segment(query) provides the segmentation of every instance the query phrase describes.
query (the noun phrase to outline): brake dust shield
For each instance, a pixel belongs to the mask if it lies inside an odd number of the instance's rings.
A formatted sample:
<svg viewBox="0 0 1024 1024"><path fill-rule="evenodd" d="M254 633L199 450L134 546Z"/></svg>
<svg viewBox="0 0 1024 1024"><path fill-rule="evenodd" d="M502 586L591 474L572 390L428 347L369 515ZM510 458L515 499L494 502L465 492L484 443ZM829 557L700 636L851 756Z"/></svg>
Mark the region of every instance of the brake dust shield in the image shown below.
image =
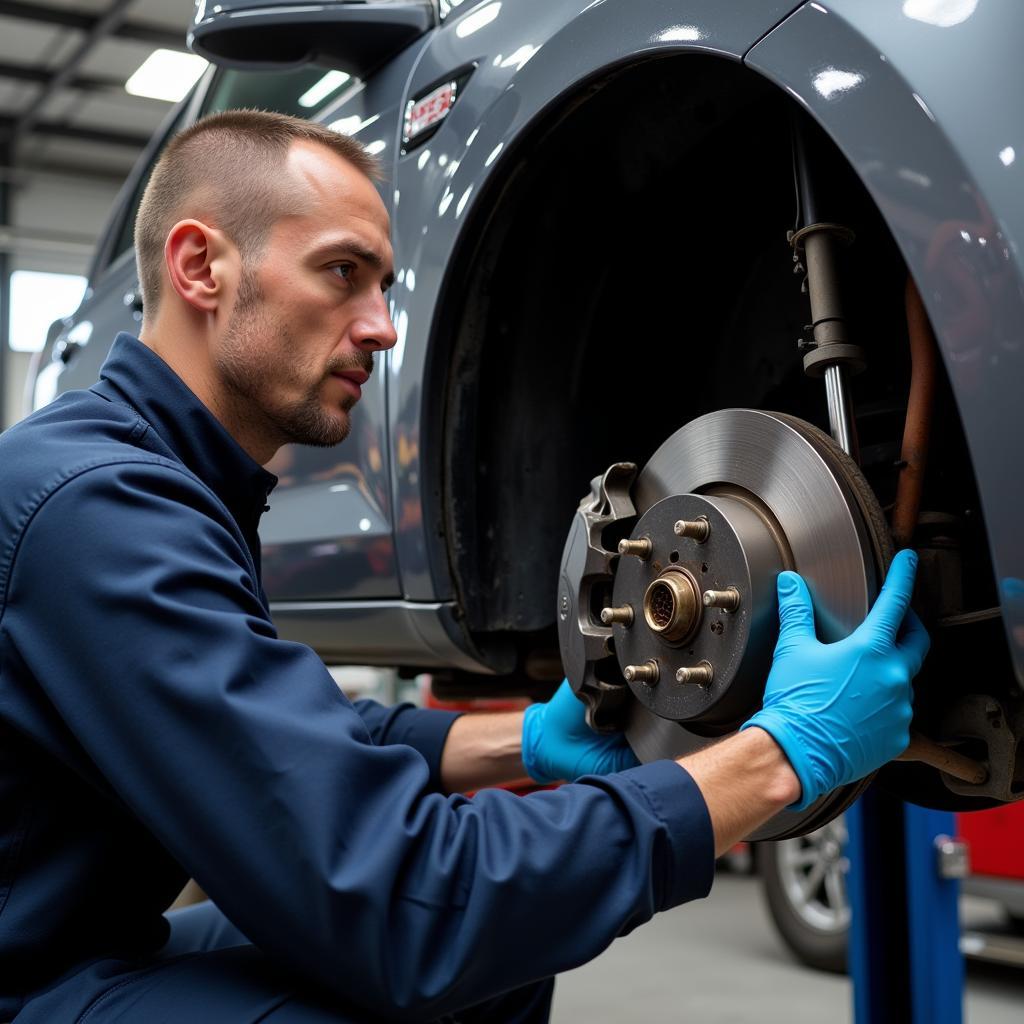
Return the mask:
<svg viewBox="0 0 1024 1024"><path fill-rule="evenodd" d="M680 757L734 731L759 708L779 626L775 578L785 568L799 570L814 597L818 638L829 643L848 635L865 617L892 554L887 524L871 490L852 460L826 435L808 423L783 414L744 409L714 411L683 426L660 447L638 476L634 464L616 463L595 481L576 513L563 556L558 597L558 626L563 665L574 690L587 705L590 723L600 730L622 728L641 761ZM749 837L753 840L780 839L809 833L841 813L867 786L866 780L837 790L800 812L782 811Z"/></svg>

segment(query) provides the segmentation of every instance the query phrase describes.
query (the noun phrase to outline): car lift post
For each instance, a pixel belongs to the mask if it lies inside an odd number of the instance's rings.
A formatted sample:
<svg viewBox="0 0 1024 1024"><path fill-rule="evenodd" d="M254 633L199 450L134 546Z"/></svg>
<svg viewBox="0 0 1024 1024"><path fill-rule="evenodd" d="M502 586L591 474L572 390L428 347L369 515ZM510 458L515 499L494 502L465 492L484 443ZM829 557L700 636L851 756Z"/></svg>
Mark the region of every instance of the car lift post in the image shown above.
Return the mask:
<svg viewBox="0 0 1024 1024"><path fill-rule="evenodd" d="M965 866L949 860L947 842L955 836L955 816L950 812L929 810L906 803L873 786L845 813L848 827L849 897L852 914L848 964L853 985L854 1024L961 1024L963 1017L964 961L959 947L958 880Z"/></svg>

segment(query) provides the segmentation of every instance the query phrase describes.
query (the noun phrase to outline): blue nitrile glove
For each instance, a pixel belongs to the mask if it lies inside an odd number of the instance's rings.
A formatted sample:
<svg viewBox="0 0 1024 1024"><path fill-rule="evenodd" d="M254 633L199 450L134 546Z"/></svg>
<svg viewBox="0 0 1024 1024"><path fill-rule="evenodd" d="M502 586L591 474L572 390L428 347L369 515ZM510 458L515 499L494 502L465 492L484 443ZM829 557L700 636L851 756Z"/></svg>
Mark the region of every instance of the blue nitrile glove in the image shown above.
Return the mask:
<svg viewBox="0 0 1024 1024"><path fill-rule="evenodd" d="M780 572L777 583L781 627L762 708L741 727L759 726L771 734L783 750L802 783L802 796L790 809L801 810L835 787L858 780L899 755L908 746L912 696L911 681L921 665L930 645L929 635L909 606L917 563L916 553L905 549L895 557L880 595L863 623L847 639L827 645L816 640L812 600L803 579L795 572Z"/></svg>
<svg viewBox="0 0 1024 1024"><path fill-rule="evenodd" d="M537 783L549 783L561 780L572 780L586 774L605 774L636 766L640 763L621 734L598 734L589 727L585 719L585 706L574 694L568 681L564 680L549 702L529 705L525 710L522 731L522 760L531 778Z"/></svg>

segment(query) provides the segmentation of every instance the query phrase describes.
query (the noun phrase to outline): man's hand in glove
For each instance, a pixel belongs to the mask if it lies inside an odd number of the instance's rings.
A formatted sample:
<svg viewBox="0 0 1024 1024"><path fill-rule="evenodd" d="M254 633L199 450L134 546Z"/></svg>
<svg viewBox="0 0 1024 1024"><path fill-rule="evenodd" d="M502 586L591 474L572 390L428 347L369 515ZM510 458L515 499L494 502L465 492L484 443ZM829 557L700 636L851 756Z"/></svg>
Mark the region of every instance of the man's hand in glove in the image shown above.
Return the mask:
<svg viewBox="0 0 1024 1024"><path fill-rule="evenodd" d="M605 774L636 766L639 762L621 734L602 735L593 731L586 723L584 705L574 694L568 682L564 680L549 702L530 705L525 711L522 732L522 760L531 778L540 783L575 779L586 774Z"/></svg>
<svg viewBox="0 0 1024 1024"><path fill-rule="evenodd" d="M816 640L812 600L803 579L794 572L782 572L778 578L780 633L761 709L741 727L757 726L770 734L782 749L799 779L803 793L791 809L801 810L835 787L858 780L899 755L908 746L912 695L911 680L919 670L930 645L928 634L909 606L917 563L916 553L904 549L894 559L881 593L865 620L847 639L827 645Z"/></svg>

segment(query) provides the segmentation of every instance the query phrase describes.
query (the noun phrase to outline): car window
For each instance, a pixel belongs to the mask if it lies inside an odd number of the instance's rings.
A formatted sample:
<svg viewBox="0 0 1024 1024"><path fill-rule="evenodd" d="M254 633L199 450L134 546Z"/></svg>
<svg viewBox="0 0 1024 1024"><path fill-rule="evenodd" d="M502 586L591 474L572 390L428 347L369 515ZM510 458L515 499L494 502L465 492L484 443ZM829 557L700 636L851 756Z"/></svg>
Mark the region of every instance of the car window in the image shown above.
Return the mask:
<svg viewBox="0 0 1024 1024"><path fill-rule="evenodd" d="M187 106L183 104L181 110L166 133L159 147L153 152L151 160L140 177L132 194L131 200L120 226L115 243L109 253L108 263L112 262L133 246L135 221L144 191L154 168L166 144L182 126Z"/></svg>
<svg viewBox="0 0 1024 1024"><path fill-rule="evenodd" d="M229 109L243 108L267 110L310 118L337 98L356 81L344 72L309 65L296 69L281 71L225 69L217 76L205 98L200 114L207 114Z"/></svg>

